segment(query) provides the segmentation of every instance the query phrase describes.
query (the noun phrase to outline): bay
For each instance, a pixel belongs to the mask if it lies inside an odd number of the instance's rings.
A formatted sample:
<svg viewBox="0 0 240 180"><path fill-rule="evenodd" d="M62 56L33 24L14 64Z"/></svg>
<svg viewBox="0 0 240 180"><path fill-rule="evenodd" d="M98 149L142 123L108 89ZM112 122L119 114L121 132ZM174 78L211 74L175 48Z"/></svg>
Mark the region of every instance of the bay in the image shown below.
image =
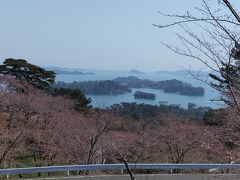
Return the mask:
<svg viewBox="0 0 240 180"><path fill-rule="evenodd" d="M87 71L95 74L91 75L67 75L61 74L56 76L56 81L71 82L75 81L102 80L110 80L114 79L118 77L124 77L133 76L137 77L141 79L148 79L154 81L158 81L174 79L180 80L184 82L192 84L194 86L200 86L204 88L205 92L204 96L200 97L196 96L188 96L172 93L166 93L161 90L152 89L148 88L133 88L131 93L116 95L86 95L91 98L93 107L105 108L117 103L126 102L132 102L149 104L154 105L159 105L159 101L167 101L169 105L172 104L177 104L184 108L187 108L188 103L193 103L198 106L202 106L214 108L218 108L223 105L216 102L217 101L212 101L220 96L219 92L212 88L206 84L199 81L188 76L171 74L167 73L152 73L152 72L141 74L131 74L127 72L123 71ZM154 100L139 99L135 99L133 95L135 91L139 91L154 93L156 95L156 99Z"/></svg>

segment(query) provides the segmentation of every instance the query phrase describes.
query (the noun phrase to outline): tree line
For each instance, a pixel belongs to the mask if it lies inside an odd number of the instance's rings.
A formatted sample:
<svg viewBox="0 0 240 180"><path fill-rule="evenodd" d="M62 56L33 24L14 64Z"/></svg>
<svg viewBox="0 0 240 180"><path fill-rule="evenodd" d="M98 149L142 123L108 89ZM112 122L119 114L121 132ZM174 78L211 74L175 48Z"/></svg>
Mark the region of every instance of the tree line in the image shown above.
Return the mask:
<svg viewBox="0 0 240 180"><path fill-rule="evenodd" d="M212 10L207 1L203 0L203 9L197 8L204 17L197 17L188 12L184 15L163 15L169 17L177 18L178 20L166 25L157 25L161 28L179 25L184 30L189 38L180 35L178 36L186 49L184 50L173 46L165 45L175 52L199 60L213 71L209 75L211 81L200 79L223 93L221 99L227 106L219 110L211 110L204 116L205 121L201 123L193 121L188 117L171 112L158 113L151 121L147 121L141 116L137 118L130 116L120 116L118 109L114 112L83 106L80 111L76 106L78 101L74 94L66 91L53 93L52 84L55 78L54 72L50 72L21 60L8 59L0 67L1 74L0 81L0 162L2 167L43 166L50 165L77 164L113 163L122 161L116 154L113 145L122 154L127 162L169 162L173 163L192 162L214 162L218 163L225 162L239 161L239 131L240 124L239 107L239 32L240 18L229 0L218 1L222 7L228 9L230 13L225 16L219 15L220 10ZM205 32L206 37L196 35L186 24L193 22ZM190 109L195 109L190 105ZM30 159L29 163L25 162Z"/></svg>
<svg viewBox="0 0 240 180"><path fill-rule="evenodd" d="M75 107L81 98L78 93L60 90L60 92L53 93L50 80L47 86L43 82L43 87L39 87L39 84L35 85L35 79L24 79L31 77L11 74L5 72L0 78L1 89L0 94L0 160L1 166L5 168L14 167L37 166L37 167L54 165L75 164L113 163L122 162L122 160L117 154L115 148L124 156L124 161L133 163L140 162L169 162L173 163L192 162L227 162L238 159L239 149L238 129L239 123L237 111L227 108L221 111L228 115L222 116L223 122L214 124L193 121L189 116L172 111L160 111L154 110L162 107L150 107L143 105L136 106L136 104L124 104L120 106L114 106L112 110L94 109L84 105L82 110ZM208 117L214 119L218 112L213 112L214 115ZM190 104L188 109L194 109L194 105ZM13 70L22 73L14 68ZM136 112L136 115L130 114ZM17 59L14 63L18 63Z"/></svg>

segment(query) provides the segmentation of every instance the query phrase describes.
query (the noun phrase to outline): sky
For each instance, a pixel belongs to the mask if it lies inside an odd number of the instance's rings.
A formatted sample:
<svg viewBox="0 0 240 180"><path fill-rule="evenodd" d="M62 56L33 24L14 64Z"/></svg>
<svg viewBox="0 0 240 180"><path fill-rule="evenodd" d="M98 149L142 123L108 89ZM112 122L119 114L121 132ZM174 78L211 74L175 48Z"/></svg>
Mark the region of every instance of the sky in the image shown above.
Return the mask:
<svg viewBox="0 0 240 180"><path fill-rule="evenodd" d="M42 66L55 66L67 68L73 68L103 70L124 70L137 69L143 71L176 70L180 67L190 67L193 69L198 69L202 67L200 63L175 54L162 45L161 42L173 44L177 44L178 42L174 34L178 30L173 28L161 30L153 26L152 23L159 24L163 24L170 21L158 14L158 11L169 13L182 13L187 10L191 10L200 4L200 0L169 0L165 1L161 0L20 0L0 0L0 62L7 58L25 59L31 63Z"/></svg>

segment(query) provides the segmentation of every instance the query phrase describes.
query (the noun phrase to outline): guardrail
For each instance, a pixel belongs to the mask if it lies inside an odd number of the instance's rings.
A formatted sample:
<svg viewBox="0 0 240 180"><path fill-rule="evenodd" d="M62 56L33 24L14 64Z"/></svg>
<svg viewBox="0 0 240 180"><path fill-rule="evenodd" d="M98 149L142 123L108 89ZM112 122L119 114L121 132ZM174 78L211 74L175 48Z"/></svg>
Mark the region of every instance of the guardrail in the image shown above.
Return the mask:
<svg viewBox="0 0 240 180"><path fill-rule="evenodd" d="M10 176L8 175L21 174L28 174L41 173L56 172L67 171L65 172L74 171L96 171L113 170L111 171L120 170L125 170L126 168L124 164L93 164L91 165L77 165L55 166L38 167L22 168L0 169L0 175L7 175L8 178ZM155 163L157 164L129 164L130 169L135 170L161 170L182 169L222 169L220 170L227 169L240 169L240 164L161 164L163 163L159 164Z"/></svg>

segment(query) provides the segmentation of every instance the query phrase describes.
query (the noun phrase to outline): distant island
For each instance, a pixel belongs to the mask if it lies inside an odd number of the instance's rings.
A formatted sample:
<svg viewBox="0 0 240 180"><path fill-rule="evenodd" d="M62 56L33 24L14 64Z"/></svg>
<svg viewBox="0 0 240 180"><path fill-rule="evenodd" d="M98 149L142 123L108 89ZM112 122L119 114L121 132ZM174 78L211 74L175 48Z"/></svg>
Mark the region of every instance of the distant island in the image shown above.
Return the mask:
<svg viewBox="0 0 240 180"><path fill-rule="evenodd" d="M59 82L54 85L56 87L62 87L76 89L80 89L83 93L91 95L91 94L98 95L116 95L120 94L131 93L131 89L127 86L120 84L111 80L106 80L104 81L86 81L78 82L74 81L73 83L69 83Z"/></svg>
<svg viewBox="0 0 240 180"><path fill-rule="evenodd" d="M87 81L75 82L69 83L59 82L54 85L57 87L65 87L69 88L80 89L83 93L87 94L102 95L116 95L120 94L131 93L132 92L131 88L150 88L155 89L162 90L167 93L176 93L181 95L192 96L203 96L204 94L204 88L200 87L194 87L190 84L174 79L170 80L158 81L153 81L145 79L140 79L134 76L129 76L127 77L120 77L112 80L96 81Z"/></svg>
<svg viewBox="0 0 240 180"><path fill-rule="evenodd" d="M55 70L55 73L58 74L73 75L93 75L96 73L88 72L74 71L69 71L59 70Z"/></svg>
<svg viewBox="0 0 240 180"><path fill-rule="evenodd" d="M70 68L56 67L43 67L48 70L53 71L57 74L68 75L92 75L96 74L92 72L83 72L85 71L89 71L87 70L83 70Z"/></svg>
<svg viewBox="0 0 240 180"><path fill-rule="evenodd" d="M132 70L131 70L127 73L132 74L145 74L145 73L134 69Z"/></svg>
<svg viewBox="0 0 240 180"><path fill-rule="evenodd" d="M204 76L204 77L209 75L209 72L207 71L202 71L188 70L190 71L184 70L178 70L176 71L157 71L154 73L159 74L166 74L177 75L184 76L188 76L192 74L195 75L197 74L199 76Z"/></svg>
<svg viewBox="0 0 240 180"><path fill-rule="evenodd" d="M136 91L134 94L134 97L137 99L145 99L154 100L156 97L156 95L152 93L149 93L140 91Z"/></svg>
<svg viewBox="0 0 240 180"><path fill-rule="evenodd" d="M192 96L203 96L204 94L204 88L200 87L194 87L190 84L183 82L179 80L174 79L170 80L158 81L153 81L145 79L143 80L138 78L134 76L130 76L126 77L121 77L114 79L115 82L126 85L127 86L130 88L150 88L155 89L162 90L167 93L175 93L183 95Z"/></svg>

